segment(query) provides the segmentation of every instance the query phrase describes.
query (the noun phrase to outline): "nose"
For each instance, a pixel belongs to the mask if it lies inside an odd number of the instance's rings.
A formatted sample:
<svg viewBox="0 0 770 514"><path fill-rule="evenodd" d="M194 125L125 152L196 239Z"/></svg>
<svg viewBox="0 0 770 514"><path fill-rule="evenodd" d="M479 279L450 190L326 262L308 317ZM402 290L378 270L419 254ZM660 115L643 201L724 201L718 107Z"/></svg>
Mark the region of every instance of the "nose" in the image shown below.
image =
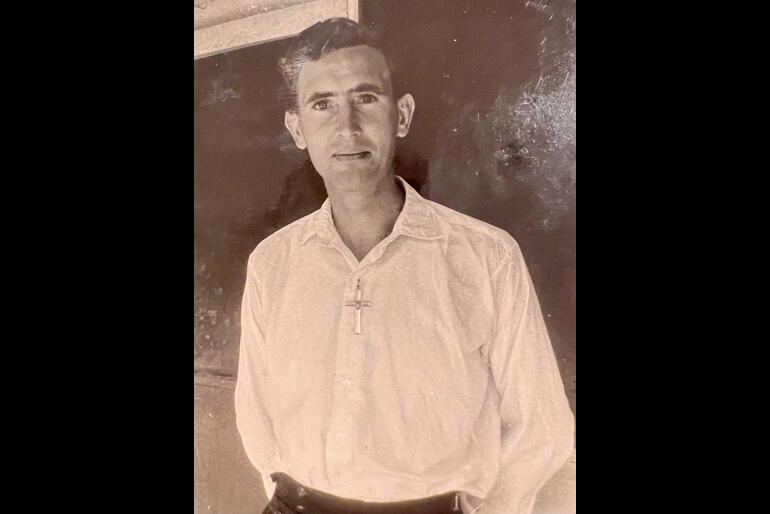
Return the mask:
<svg viewBox="0 0 770 514"><path fill-rule="evenodd" d="M342 102L338 109L337 118L337 135L343 137L352 137L360 135L361 131L359 123L358 114L354 107L349 102Z"/></svg>

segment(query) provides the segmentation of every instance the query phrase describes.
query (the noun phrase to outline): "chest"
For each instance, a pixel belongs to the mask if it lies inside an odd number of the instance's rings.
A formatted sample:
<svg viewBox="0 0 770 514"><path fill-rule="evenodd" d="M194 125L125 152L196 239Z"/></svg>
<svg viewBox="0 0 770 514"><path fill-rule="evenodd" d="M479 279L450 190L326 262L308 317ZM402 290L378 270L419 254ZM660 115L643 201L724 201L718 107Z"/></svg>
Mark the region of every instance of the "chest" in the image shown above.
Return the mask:
<svg viewBox="0 0 770 514"><path fill-rule="evenodd" d="M283 274L266 296L266 343L272 355L284 365L306 361L305 366L315 366L319 360L334 362L343 353L351 359L384 360L393 364L429 360L452 368L463 365L462 361L477 352L490 340L496 318L493 291L486 277L468 267L460 269L445 261L441 255L417 255L407 252L395 258L385 258L373 264L353 269L341 262L319 260L312 266L306 264L293 266Z"/></svg>

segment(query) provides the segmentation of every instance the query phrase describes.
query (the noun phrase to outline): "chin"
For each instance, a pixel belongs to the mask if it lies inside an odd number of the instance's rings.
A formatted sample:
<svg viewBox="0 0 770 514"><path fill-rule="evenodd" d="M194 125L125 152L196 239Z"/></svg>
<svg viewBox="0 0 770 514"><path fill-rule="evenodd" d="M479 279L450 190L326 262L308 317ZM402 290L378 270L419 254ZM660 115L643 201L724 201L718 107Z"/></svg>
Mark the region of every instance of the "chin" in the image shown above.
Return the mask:
<svg viewBox="0 0 770 514"><path fill-rule="evenodd" d="M325 183L338 190L355 191L371 187L380 178L380 174L377 169L369 167L350 166L344 167L335 167L322 174Z"/></svg>

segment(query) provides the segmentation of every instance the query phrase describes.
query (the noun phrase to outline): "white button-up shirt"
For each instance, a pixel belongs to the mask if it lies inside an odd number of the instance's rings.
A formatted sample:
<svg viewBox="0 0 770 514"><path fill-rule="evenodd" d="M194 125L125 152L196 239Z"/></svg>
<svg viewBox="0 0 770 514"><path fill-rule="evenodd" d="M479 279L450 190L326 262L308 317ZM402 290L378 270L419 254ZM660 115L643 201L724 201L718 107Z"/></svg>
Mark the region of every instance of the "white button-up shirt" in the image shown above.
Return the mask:
<svg viewBox="0 0 770 514"><path fill-rule="evenodd" d="M479 512L530 513L538 490L566 461L572 453L574 422L531 280L518 245L507 232L423 198L399 176L406 200L391 233L359 262L342 241L335 228L329 199L316 211L265 238L250 255L242 307L242 332L235 400L237 426L249 459L264 476L280 470L307 486L339 496L377 502L401 501L462 490L465 510L480 506Z"/></svg>

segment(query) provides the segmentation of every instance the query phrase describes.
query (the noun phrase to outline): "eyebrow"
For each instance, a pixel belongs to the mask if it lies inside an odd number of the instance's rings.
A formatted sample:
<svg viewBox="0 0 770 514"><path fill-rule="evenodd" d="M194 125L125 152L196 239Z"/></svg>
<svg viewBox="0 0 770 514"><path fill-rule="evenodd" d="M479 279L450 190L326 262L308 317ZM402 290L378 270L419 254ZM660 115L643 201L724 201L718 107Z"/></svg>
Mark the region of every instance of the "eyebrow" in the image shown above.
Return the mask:
<svg viewBox="0 0 770 514"><path fill-rule="evenodd" d="M383 95L384 93L383 89L379 86L369 83L362 83L347 91L350 93L368 92ZM330 92L316 92L307 97L304 103L311 103L321 99L327 98L335 96L335 94Z"/></svg>

